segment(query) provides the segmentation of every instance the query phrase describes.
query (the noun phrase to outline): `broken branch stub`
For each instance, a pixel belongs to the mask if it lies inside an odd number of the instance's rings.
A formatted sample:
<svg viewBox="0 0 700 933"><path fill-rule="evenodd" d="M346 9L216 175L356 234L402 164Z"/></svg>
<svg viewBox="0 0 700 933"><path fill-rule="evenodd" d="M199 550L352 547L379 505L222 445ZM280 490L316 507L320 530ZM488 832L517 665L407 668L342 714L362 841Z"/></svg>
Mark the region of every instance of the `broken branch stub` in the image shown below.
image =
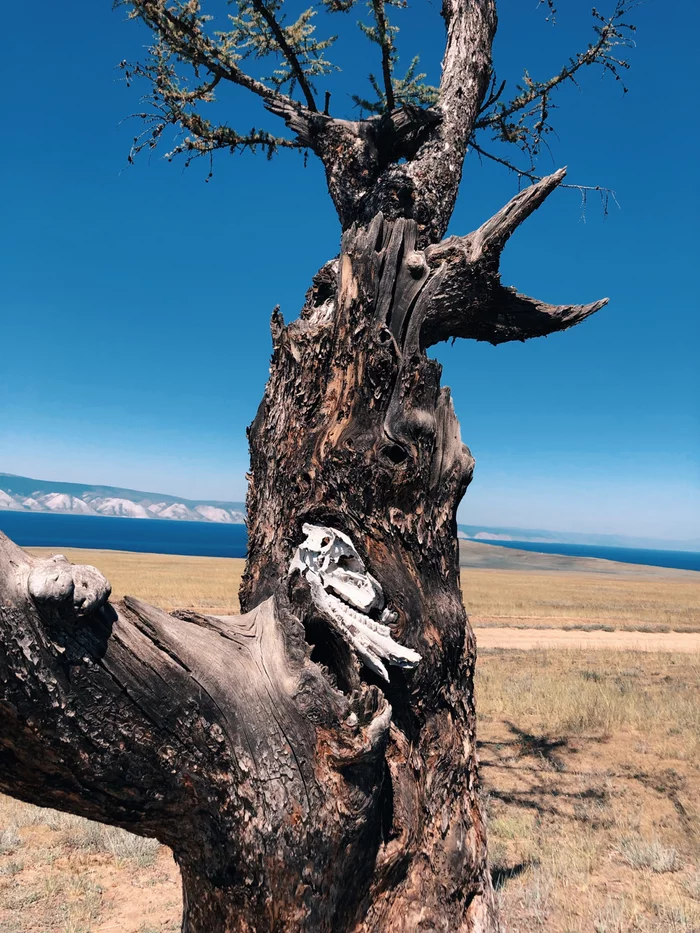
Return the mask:
<svg viewBox="0 0 700 933"><path fill-rule="evenodd" d="M87 565L73 565L63 555L59 554L43 560L38 560L30 572L27 581L29 594L38 605L47 605L55 608L70 607L78 616L87 615L103 606L108 600L111 593L111 586L104 576L94 567Z"/></svg>

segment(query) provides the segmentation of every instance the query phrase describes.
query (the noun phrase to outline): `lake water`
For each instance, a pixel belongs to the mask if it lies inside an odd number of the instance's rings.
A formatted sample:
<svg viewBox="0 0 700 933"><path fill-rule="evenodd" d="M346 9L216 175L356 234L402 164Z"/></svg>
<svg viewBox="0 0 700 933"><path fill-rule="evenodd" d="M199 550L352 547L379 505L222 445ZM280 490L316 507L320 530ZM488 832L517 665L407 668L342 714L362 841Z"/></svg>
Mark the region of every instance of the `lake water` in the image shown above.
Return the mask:
<svg viewBox="0 0 700 933"><path fill-rule="evenodd" d="M57 549L75 547L186 555L233 557L245 557L247 544L246 526L211 523L148 520L108 517L13 512L2 510L0 514L0 529L21 546L45 546ZM680 569L700 571L700 554L692 552L581 545L575 544L489 541L482 543L543 553L595 558Z"/></svg>
<svg viewBox="0 0 700 933"><path fill-rule="evenodd" d="M125 518L2 511L0 515L0 530L21 546L43 546L59 548L75 547L172 554L230 557L246 557L247 531L244 525Z"/></svg>
<svg viewBox="0 0 700 933"><path fill-rule="evenodd" d="M680 551L657 549L635 548L558 543L521 542L516 541L486 541L478 543L487 543L496 546L526 550L535 552L580 557L605 559L605 560L670 568L700 571L700 553L688 551Z"/></svg>

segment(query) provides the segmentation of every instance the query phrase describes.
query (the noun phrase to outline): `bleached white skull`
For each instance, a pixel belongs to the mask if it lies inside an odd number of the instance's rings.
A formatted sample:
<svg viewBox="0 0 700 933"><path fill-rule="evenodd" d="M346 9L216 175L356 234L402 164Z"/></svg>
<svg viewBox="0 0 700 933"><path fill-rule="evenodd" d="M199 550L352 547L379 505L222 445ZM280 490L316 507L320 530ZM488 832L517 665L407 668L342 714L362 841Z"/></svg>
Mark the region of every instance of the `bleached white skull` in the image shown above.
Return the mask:
<svg viewBox="0 0 700 933"><path fill-rule="evenodd" d="M420 660L420 654L395 642L388 625L397 619L396 613L384 608L384 595L380 584L367 570L349 537L337 529L307 523L301 527L306 537L297 549L289 571L299 570L311 586L312 596L317 606L357 653L368 667L388 681L389 677L383 660L390 664L407 668L414 668ZM378 622L368 614L372 612L376 615L383 609Z"/></svg>
<svg viewBox="0 0 700 933"><path fill-rule="evenodd" d="M329 591L333 591L346 602L365 613L375 608L382 609L384 602L382 588L376 579L368 573L350 538L340 531L323 526L304 524L302 529L306 537L297 550L289 570L299 569L310 582L318 583Z"/></svg>

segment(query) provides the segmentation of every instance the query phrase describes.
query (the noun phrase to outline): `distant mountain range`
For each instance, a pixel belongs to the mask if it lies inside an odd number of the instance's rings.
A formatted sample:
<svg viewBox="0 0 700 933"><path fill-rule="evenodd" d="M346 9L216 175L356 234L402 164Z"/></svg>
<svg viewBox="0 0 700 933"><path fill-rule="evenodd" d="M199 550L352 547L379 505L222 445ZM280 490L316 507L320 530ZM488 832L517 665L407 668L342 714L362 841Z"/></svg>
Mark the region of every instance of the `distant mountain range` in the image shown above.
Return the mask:
<svg viewBox="0 0 700 933"><path fill-rule="evenodd" d="M637 537L622 535L557 531L538 529L526 529L510 527L491 527L459 524L458 535L462 539L480 541L484 543L513 542L539 543L549 545L565 543L603 547L644 548L663 550L679 550L700 552L700 538L671 540L646 537Z"/></svg>
<svg viewBox="0 0 700 933"><path fill-rule="evenodd" d="M210 500L189 500L167 495L109 486L93 486L81 484L39 480L0 472L0 510L122 517L145 519L245 524L245 503Z"/></svg>
<svg viewBox="0 0 700 933"><path fill-rule="evenodd" d="M245 503L211 500L191 500L169 495L109 486L97 486L41 480L0 472L0 510L123 517L142 519L245 524ZM546 530L459 524L458 529L459 538L490 543L511 541L550 544L564 543L600 546L700 551L700 539L686 540L665 540L617 535L576 533Z"/></svg>

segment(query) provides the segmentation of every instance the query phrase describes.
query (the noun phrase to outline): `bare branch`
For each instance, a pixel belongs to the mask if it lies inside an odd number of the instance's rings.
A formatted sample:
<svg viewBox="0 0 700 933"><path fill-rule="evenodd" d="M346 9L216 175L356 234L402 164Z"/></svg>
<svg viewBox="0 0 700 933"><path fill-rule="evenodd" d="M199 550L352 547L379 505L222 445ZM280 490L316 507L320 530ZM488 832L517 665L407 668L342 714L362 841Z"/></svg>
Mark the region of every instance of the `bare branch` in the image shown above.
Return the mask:
<svg viewBox="0 0 700 933"><path fill-rule="evenodd" d="M428 347L441 341L459 337L489 342L493 345L545 336L574 326L607 305L609 299L605 298L589 304L577 305L552 305L524 295L500 283L485 291L482 302L470 301L466 308L464 304L464 295L450 294L451 301L443 302L440 310L436 304L424 323L422 334L423 346Z"/></svg>
<svg viewBox="0 0 700 933"><path fill-rule="evenodd" d="M470 236L472 261L477 261L481 258L490 255L497 259L510 236L544 201L562 182L566 174L566 168L562 168L521 191L498 212Z"/></svg>
<svg viewBox="0 0 700 933"><path fill-rule="evenodd" d="M498 268L501 253L510 236L546 199L563 181L567 170L561 169L520 192L498 212L475 231L464 237L451 237L426 249L423 254L430 274L424 294L429 297L421 324L421 342L424 348L446 339L459 337L485 341L495 344L541 336L574 326L607 304L608 299L581 305L552 305L526 296L501 284Z"/></svg>
<svg viewBox="0 0 700 933"><path fill-rule="evenodd" d="M582 205L585 209L588 192L594 192L600 196L604 217L608 214L610 198L619 207L615 191L608 187L596 185L584 185L572 183L561 183L560 188L578 191L582 199ZM523 169L509 161L485 150L472 140L470 146L480 157L484 157L501 165L518 176L518 179L524 178L534 183L538 183L548 176L539 175L531 171Z"/></svg>
<svg viewBox="0 0 700 933"><path fill-rule="evenodd" d="M564 330L576 325L608 304L610 298L604 298L588 304L576 305L552 305L519 293L513 288L502 286L494 293L494 309L500 320L489 342L498 343L514 339L523 340Z"/></svg>

